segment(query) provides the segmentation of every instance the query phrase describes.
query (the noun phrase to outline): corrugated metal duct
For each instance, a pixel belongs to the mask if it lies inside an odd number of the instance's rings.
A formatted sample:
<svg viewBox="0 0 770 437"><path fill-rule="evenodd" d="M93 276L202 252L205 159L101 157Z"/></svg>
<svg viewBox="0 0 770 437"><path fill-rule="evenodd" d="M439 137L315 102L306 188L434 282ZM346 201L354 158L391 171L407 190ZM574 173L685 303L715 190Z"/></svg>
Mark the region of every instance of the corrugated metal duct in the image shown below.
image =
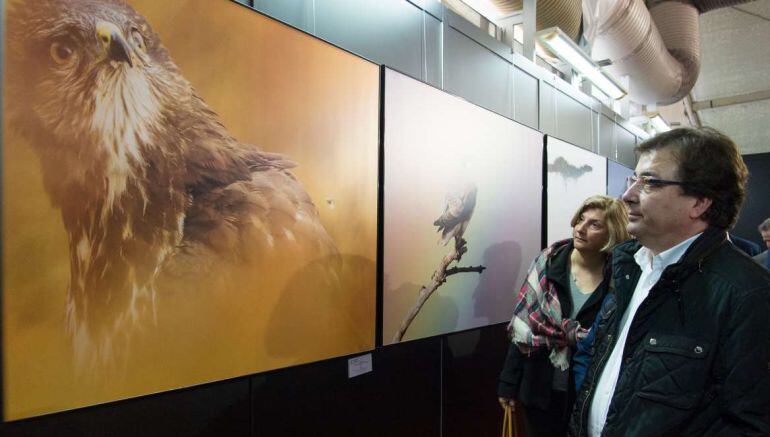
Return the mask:
<svg viewBox="0 0 770 437"><path fill-rule="evenodd" d="M611 61L608 71L617 77L629 76L629 97L637 103L666 105L679 101L689 93L697 79L700 66L700 48L698 13L745 2L745 0L666 1L648 0L647 4L642 0L583 0L583 10L585 25L585 36L591 45L592 59Z"/></svg>

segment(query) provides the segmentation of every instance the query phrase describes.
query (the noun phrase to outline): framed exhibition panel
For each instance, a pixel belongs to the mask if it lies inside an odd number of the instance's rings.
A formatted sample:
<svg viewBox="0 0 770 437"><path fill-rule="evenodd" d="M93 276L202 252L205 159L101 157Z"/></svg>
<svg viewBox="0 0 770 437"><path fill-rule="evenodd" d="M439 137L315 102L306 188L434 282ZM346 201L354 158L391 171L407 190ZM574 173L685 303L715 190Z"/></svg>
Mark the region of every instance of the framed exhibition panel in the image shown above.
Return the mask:
<svg viewBox="0 0 770 437"><path fill-rule="evenodd" d="M607 192L607 159L579 147L550 136L546 136L547 176L547 241L548 245L560 240L572 237L572 229L570 222L575 212L585 199L590 196L600 194L604 196Z"/></svg>
<svg viewBox="0 0 770 437"><path fill-rule="evenodd" d="M632 176L634 172L634 170L616 162L608 158L607 163L607 195L614 198L620 198L626 190L626 181L627 177Z"/></svg>
<svg viewBox="0 0 770 437"><path fill-rule="evenodd" d="M505 321L510 318L516 292L522 283L527 267L540 248L542 190L542 134L508 119L391 70L386 70L384 101L384 178L383 345L454 332Z"/></svg>
<svg viewBox="0 0 770 437"><path fill-rule="evenodd" d="M12 420L259 372L373 349L375 333L379 88L379 67L230 1L176 1L132 0L128 2L28 1L5 1L2 166L2 303L4 419Z"/></svg>

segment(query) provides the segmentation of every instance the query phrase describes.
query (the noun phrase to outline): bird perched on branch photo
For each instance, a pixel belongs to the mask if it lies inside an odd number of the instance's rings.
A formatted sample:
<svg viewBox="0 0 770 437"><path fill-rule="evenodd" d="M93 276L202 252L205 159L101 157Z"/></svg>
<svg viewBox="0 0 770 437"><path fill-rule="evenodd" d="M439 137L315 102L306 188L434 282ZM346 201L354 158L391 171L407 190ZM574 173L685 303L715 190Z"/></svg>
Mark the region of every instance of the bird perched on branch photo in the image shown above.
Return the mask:
<svg viewBox="0 0 770 437"><path fill-rule="evenodd" d="M473 214L476 203L477 188L475 184L468 183L459 189L447 194L445 210L442 214L433 224L438 227L438 232L441 232L440 243L445 246L453 238L461 240L464 233Z"/></svg>
<svg viewBox="0 0 770 437"><path fill-rule="evenodd" d="M90 362L107 361L120 345L119 338L130 335L132 325L154 311L158 278L204 276L218 263L252 262L268 271L271 263L296 262L338 256L335 244L320 221L317 207L290 169L297 164L280 154L268 153L234 138L184 77L150 24L130 6L118 0L39 0L11 5L6 16L8 50L6 61L10 128L17 130L35 150L42 168L43 185L53 207L58 210L68 239L70 274L66 317L77 355Z"/></svg>
<svg viewBox="0 0 770 437"><path fill-rule="evenodd" d="M449 252L441 258L436 269L432 273L428 284L421 287L419 291L417 300L401 323L393 338L394 343L401 341L412 323L428 300L452 275L473 272L482 274L486 267L482 265L474 266L457 266L468 249L468 243L464 236L476 206L477 186L473 183L466 183L450 191L445 197L446 206L441 216L432 223L437 226L441 236L439 242L442 246L446 246L450 241L455 240ZM455 267L448 267L454 263Z"/></svg>

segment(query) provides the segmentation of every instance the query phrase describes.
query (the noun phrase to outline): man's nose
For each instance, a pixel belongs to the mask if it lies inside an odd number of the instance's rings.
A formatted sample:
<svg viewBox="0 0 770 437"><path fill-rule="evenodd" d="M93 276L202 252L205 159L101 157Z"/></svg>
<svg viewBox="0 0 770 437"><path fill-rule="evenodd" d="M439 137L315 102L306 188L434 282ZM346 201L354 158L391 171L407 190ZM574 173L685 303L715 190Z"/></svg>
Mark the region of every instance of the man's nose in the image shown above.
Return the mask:
<svg viewBox="0 0 770 437"><path fill-rule="evenodd" d="M621 197L622 200L627 203L635 203L638 199L638 190L635 185L630 186L632 187L627 188Z"/></svg>

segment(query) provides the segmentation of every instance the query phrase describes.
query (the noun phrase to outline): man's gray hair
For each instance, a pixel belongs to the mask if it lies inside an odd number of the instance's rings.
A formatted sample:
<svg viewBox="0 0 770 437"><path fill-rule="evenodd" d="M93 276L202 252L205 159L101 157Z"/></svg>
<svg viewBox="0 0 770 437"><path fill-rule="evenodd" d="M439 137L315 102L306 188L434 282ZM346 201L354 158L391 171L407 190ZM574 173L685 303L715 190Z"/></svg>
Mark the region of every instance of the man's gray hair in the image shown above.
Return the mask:
<svg viewBox="0 0 770 437"><path fill-rule="evenodd" d="M767 218L760 224L758 228L759 232L761 232L770 231L770 218Z"/></svg>

